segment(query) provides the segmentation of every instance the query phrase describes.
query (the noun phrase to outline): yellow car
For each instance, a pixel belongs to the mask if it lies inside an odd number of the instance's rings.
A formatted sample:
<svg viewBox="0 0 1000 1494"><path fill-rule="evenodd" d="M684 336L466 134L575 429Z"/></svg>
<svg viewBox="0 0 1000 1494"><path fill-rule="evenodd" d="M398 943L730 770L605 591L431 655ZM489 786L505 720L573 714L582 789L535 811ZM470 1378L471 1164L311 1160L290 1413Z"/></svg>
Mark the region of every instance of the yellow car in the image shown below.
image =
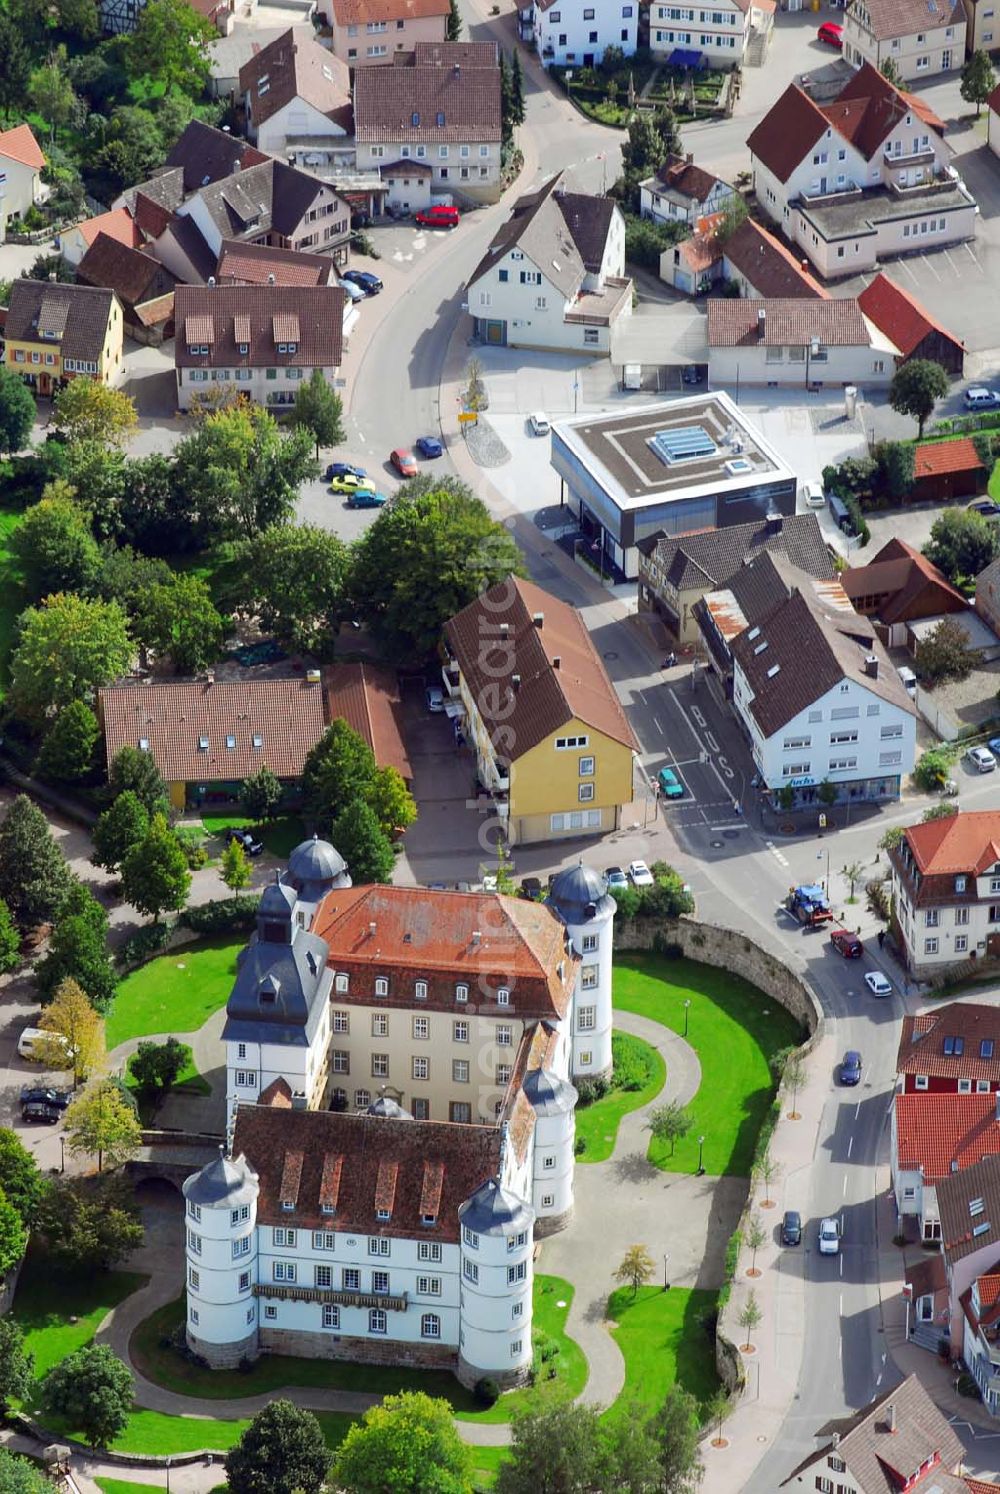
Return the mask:
<svg viewBox="0 0 1000 1494"><path fill-rule="evenodd" d="M330 491L334 493L351 494L357 489L371 486L367 478L360 478L352 474L345 473L332 479L329 485Z"/></svg>

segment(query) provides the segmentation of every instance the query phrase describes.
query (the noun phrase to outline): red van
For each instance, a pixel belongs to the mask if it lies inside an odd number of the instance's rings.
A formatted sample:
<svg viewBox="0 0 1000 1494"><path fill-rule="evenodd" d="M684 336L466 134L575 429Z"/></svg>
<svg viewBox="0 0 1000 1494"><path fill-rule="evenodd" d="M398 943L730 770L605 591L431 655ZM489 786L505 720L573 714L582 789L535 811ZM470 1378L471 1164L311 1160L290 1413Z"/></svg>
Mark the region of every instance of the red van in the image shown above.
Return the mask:
<svg viewBox="0 0 1000 1494"><path fill-rule="evenodd" d="M422 226L440 228L456 228L459 223L459 211L454 205L434 204L427 209L419 212L415 216L416 223Z"/></svg>

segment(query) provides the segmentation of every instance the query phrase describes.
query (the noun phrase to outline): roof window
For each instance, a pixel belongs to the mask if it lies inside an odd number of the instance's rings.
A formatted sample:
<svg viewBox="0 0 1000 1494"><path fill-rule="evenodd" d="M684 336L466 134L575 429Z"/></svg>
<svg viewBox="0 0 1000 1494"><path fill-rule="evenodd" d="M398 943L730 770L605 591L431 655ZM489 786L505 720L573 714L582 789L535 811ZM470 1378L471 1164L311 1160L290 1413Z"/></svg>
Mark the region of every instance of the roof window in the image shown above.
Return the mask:
<svg viewBox="0 0 1000 1494"><path fill-rule="evenodd" d="M992 1058L994 1053L994 1039L982 1039L980 1045L980 1058L985 1059Z"/></svg>
<svg viewBox="0 0 1000 1494"><path fill-rule="evenodd" d="M227 749L232 750L236 748L236 739L235 735L229 734L226 739L226 743Z"/></svg>
<svg viewBox="0 0 1000 1494"><path fill-rule="evenodd" d="M436 116L436 123L438 127L443 127L446 121L444 111L439 111Z"/></svg>
<svg viewBox="0 0 1000 1494"><path fill-rule="evenodd" d="M209 747L209 737L204 735L199 737L199 742L198 746L200 751L207 751Z"/></svg>
<svg viewBox="0 0 1000 1494"><path fill-rule="evenodd" d="M968 1205L970 1217L976 1217L984 1212L984 1200L981 1196L970 1200Z"/></svg>
<svg viewBox="0 0 1000 1494"><path fill-rule="evenodd" d="M147 752L150 750L150 744L148 738L143 737L139 739L139 747L140 751Z"/></svg>

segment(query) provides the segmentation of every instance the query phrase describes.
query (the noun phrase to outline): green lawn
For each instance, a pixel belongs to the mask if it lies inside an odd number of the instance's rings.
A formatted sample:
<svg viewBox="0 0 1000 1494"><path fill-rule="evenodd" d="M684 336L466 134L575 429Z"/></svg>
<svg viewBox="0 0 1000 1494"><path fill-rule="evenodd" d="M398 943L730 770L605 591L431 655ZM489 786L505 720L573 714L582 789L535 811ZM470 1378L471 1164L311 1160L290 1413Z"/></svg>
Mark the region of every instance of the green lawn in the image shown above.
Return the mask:
<svg viewBox="0 0 1000 1494"><path fill-rule="evenodd" d="M512 1392L486 1411L477 1408L473 1398L448 1371L421 1371L333 1360L264 1355L248 1373L206 1370L184 1359L173 1350L162 1346L161 1339L172 1334L184 1318L184 1297L157 1310L136 1328L129 1346L134 1362L147 1379L179 1394L205 1401L269 1394L285 1386L349 1390L381 1395L416 1389L447 1399L460 1419L502 1424L536 1392L534 1388ZM548 1363L556 1369L556 1379L541 1382L566 1398L574 1398L586 1383L587 1362L577 1343L565 1335L564 1327L573 1293L569 1284L560 1278L537 1275L534 1290L534 1326L558 1344L558 1355Z"/></svg>
<svg viewBox="0 0 1000 1494"><path fill-rule="evenodd" d="M292 850L306 838L307 834L302 818L294 815L280 817L261 826L257 826L252 819L238 813L226 814L202 813L202 825L208 835L219 835L227 828L251 828L256 832L268 852L282 860L287 860ZM222 849L220 841L219 855Z"/></svg>
<svg viewBox="0 0 1000 1494"><path fill-rule="evenodd" d="M704 1320L716 1311L717 1292L673 1287L668 1291L653 1285L641 1287L634 1299L630 1286L615 1291L608 1301L607 1315L618 1325L611 1331L625 1359L625 1382L621 1399L626 1405L633 1402L655 1410L675 1382L705 1404L720 1383L715 1369L714 1327L707 1332Z"/></svg>
<svg viewBox="0 0 1000 1494"><path fill-rule="evenodd" d="M103 1494L150 1494L151 1485L147 1483L139 1483L132 1481L98 1477L93 1480Z"/></svg>
<svg viewBox="0 0 1000 1494"><path fill-rule="evenodd" d="M122 1434L110 1444L114 1450L126 1452L142 1452L160 1456L203 1449L224 1452L231 1448L250 1424L250 1419L218 1420L196 1416L176 1417L148 1410L134 1410ZM345 1413L315 1412L329 1447L336 1448L355 1419Z"/></svg>
<svg viewBox="0 0 1000 1494"><path fill-rule="evenodd" d="M989 496L1000 502L1000 459L994 465L992 472L989 479L987 489Z"/></svg>
<svg viewBox="0 0 1000 1494"><path fill-rule="evenodd" d="M228 999L236 971L236 957L246 943L245 937L226 936L179 948L151 961L129 975L119 984L113 1006L106 1020L106 1040L109 1051L130 1038L197 1031Z"/></svg>
<svg viewBox="0 0 1000 1494"><path fill-rule="evenodd" d="M614 1033L616 1057L624 1050L650 1075L647 1081L639 1090L613 1089L604 1097L589 1104L578 1106L576 1113L576 1141L585 1143L585 1149L578 1157L578 1162L592 1163L606 1161L613 1154L619 1123L624 1115L649 1103L662 1089L666 1080L666 1066L661 1054L647 1043L629 1034Z"/></svg>
<svg viewBox="0 0 1000 1494"><path fill-rule="evenodd" d="M507 1458L507 1449L502 1447L476 1446L472 1448L472 1456L474 1488L478 1491L492 1489L501 1465Z"/></svg>
<svg viewBox="0 0 1000 1494"><path fill-rule="evenodd" d="M8 667L15 620L23 608L24 602L20 580L9 549L9 539L23 518L23 512L0 509L0 699L5 689L8 679Z"/></svg>
<svg viewBox="0 0 1000 1494"><path fill-rule="evenodd" d="M89 1344L107 1313L149 1280L145 1275L117 1271L91 1272L82 1277L63 1278L54 1275L47 1261L40 1254L30 1253L19 1281L12 1312L24 1331L26 1348L34 1355L35 1376L40 1379L51 1368L76 1350Z"/></svg>
<svg viewBox="0 0 1000 1494"><path fill-rule="evenodd" d="M667 1143L650 1142L649 1160L664 1171L692 1172L698 1165L698 1135L705 1136L703 1163L708 1174L748 1176L756 1139L775 1090L768 1061L776 1051L801 1039L799 1025L783 1007L737 975L692 961L636 952L617 954L614 967L614 1005L642 1015L683 1034L686 998L690 1003L687 1040L699 1056L702 1073L701 1088L688 1107L693 1123L688 1137L678 1142L673 1156Z"/></svg>

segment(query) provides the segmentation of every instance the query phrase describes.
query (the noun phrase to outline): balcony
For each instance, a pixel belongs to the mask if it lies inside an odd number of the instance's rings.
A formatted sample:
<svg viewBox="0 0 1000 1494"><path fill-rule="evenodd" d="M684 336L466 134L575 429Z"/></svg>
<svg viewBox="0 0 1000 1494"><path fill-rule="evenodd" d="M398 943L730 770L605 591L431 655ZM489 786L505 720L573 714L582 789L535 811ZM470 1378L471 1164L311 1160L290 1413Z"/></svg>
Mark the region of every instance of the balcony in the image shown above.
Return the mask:
<svg viewBox="0 0 1000 1494"><path fill-rule="evenodd" d="M460 675L457 666L453 664L447 664L442 667L442 680L444 688L449 698L453 699L459 694L460 682Z"/></svg>
<svg viewBox="0 0 1000 1494"><path fill-rule="evenodd" d="M406 1293L399 1295L300 1286L284 1283L264 1283L253 1286L253 1295L261 1298L300 1302L315 1302L367 1309L379 1308L395 1311L407 1311L408 1298Z"/></svg>

